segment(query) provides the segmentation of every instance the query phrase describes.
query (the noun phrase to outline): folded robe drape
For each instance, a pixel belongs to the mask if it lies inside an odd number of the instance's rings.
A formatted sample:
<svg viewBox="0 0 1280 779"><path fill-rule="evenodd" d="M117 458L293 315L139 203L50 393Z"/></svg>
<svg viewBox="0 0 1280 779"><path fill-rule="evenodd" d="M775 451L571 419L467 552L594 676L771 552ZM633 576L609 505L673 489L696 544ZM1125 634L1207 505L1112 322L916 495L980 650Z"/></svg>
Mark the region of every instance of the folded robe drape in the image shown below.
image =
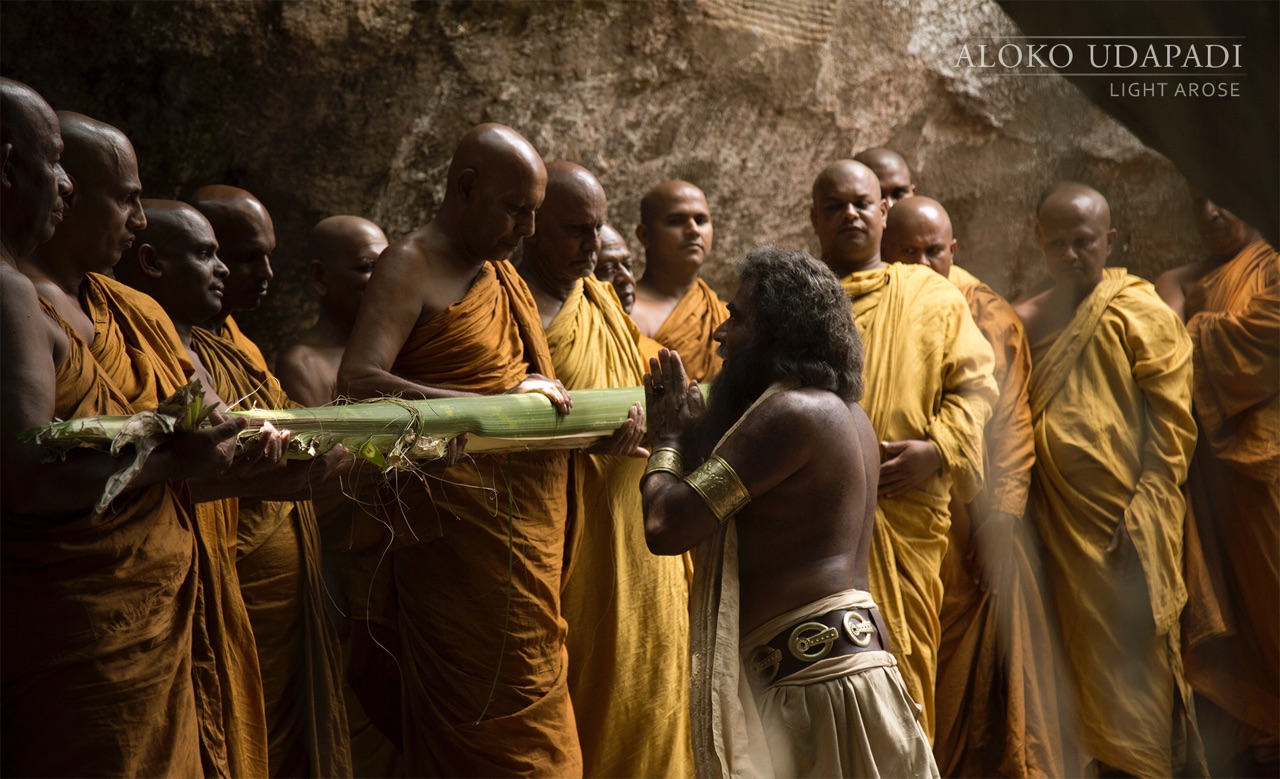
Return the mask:
<svg viewBox="0 0 1280 779"><path fill-rule="evenodd" d="M219 776L255 776L267 773L267 744L261 680L251 628L235 575L227 522L235 517L230 508L213 518L207 510L191 510L196 519L199 582L193 640L194 674L206 775ZM122 392L135 412L152 409L187 382L192 365L166 313L153 299L110 278L90 272L82 289L82 300L95 326L95 338L89 347L95 359Z"/></svg>
<svg viewBox="0 0 1280 779"><path fill-rule="evenodd" d="M1179 615L1188 595L1182 576L1184 502L1180 490L1197 433L1191 415L1191 343L1183 326L1148 283L1117 268L1107 268L1102 281L1077 308L1073 319L1062 329L1031 343L1033 367L1029 389L1037 449L1029 511L1045 548L1045 570L1066 662L1066 683L1074 690L1082 761L1096 760L1137 776L1166 776L1201 770L1196 729L1188 714L1189 694L1179 655ZM1131 540L1126 566L1105 552L1121 520Z"/></svg>
<svg viewBox="0 0 1280 779"><path fill-rule="evenodd" d="M565 583L561 609L568 626L569 684L587 776L688 777L693 775L688 702L688 589L683 558L650 554L645 540L639 483L645 467L644 459L574 453L573 475L581 519L572 569ZM643 374L637 343L639 332L623 311L612 286L588 276L577 284L545 332L557 375L569 390L639 386Z"/></svg>
<svg viewBox="0 0 1280 779"><path fill-rule="evenodd" d="M998 595L974 584L975 566L969 562L973 533L991 510L1023 517L1035 455L1027 387L1031 367L1029 349L1021 319L1003 297L959 266L952 266L949 278L965 296L977 327L992 347L995 358L993 374L1001 392L985 429L985 484L971 502L952 497L949 541L942 572L944 591L937 675L935 752L942 775L954 777L1057 777L1065 774L1058 709L1054 655L1037 568L1033 568L1030 541L1018 527L1009 547L1008 578Z"/></svg>
<svg viewBox="0 0 1280 779"><path fill-rule="evenodd" d="M1260 240L1202 278L1189 298L1204 300L1198 310L1189 312L1187 327L1194 349L1194 407L1201 434L1186 486L1190 517L1202 557L1205 568L1196 571L1188 554L1188 576L1207 583L1217 612L1216 625L1193 619L1202 603L1190 603L1184 624L1187 674L1193 687L1239 722L1232 739L1237 747L1280 745L1280 554L1280 254Z"/></svg>
<svg viewBox="0 0 1280 779"><path fill-rule="evenodd" d="M708 284L699 278L672 311L652 338L662 346L679 353L690 379L701 382L711 381L719 372L723 360L716 354L716 345L710 336L728 316L728 309Z"/></svg>
<svg viewBox="0 0 1280 779"><path fill-rule="evenodd" d="M342 653L339 638L325 611L319 528L311 501L269 501L240 498L234 536L237 575L252 627L263 684L268 737L270 775L340 777L352 774L348 728L342 692ZM193 329L193 348L212 378L217 395L241 409L298 407L284 393L275 377L250 355L229 341L200 328Z"/></svg>
<svg viewBox="0 0 1280 779"><path fill-rule="evenodd" d="M877 518L870 559L870 589L884 616L904 680L914 699L923 707L922 724L932 740L934 731L934 690L943 590L940 572L946 551L950 518L948 506L952 487L962 500L971 500L983 484L982 431L997 395L991 348L974 323L964 296L946 279L925 266L891 264L872 270L856 272L840 280L852 302L854 320L862 335L865 353L863 406L880 441L929 440L936 445L945 466L901 497L877 500Z"/></svg>
<svg viewBox="0 0 1280 779"><path fill-rule="evenodd" d="M200 733L192 675L192 627L197 595L196 543L191 519L167 483L126 492L102 513L55 517L26 517L6 513L0 521L0 592L4 596L0 609L0 708L4 745L0 753L0 773L9 776L194 776L202 773ZM133 408L93 358L83 341L42 298L43 309L65 330L71 349L56 374L55 417L61 419L132 413Z"/></svg>
<svg viewBox="0 0 1280 779"><path fill-rule="evenodd" d="M402 476L400 495L386 516L396 530L392 560L402 653L405 771L411 775L568 776L582 773L581 755L567 685L565 623L559 610L567 515L567 454L553 452L471 456L442 472L429 474L425 481ZM485 394L504 393L532 372L556 375L532 296L509 261L485 263L465 297L411 333L395 362L393 372L416 382Z"/></svg>

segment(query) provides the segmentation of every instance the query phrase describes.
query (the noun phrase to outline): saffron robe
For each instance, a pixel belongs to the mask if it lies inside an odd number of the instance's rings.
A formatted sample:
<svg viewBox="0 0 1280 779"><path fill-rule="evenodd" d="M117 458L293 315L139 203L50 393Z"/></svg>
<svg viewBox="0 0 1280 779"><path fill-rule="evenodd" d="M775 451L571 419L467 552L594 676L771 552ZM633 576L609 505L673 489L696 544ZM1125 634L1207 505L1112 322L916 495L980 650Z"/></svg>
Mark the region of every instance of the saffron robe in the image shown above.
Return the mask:
<svg viewBox="0 0 1280 779"><path fill-rule="evenodd" d="M1233 747L1280 745L1280 590L1280 255L1263 241L1257 241L1200 280L1192 299L1203 296L1203 308L1189 312L1187 327L1194 349L1194 408L1201 435L1187 482L1191 544L1198 544L1217 611L1215 624L1184 622L1187 675L1193 687L1236 720ZM1188 554L1189 578L1195 574Z"/></svg>
<svg viewBox="0 0 1280 779"><path fill-rule="evenodd" d="M728 309L706 282L699 278L678 303L652 338L663 346L679 353L689 378L701 382L708 382L719 373L722 361L716 353L716 346L711 336L721 323L728 318Z"/></svg>
<svg viewBox="0 0 1280 779"><path fill-rule="evenodd" d="M568 492L567 455L562 451L469 456L442 472L428 474L425 480L403 476L399 498L390 505L387 518L396 529L392 558L401 646L405 772L410 775L559 776L581 775L582 761L567 684L566 625L559 608L565 547ZM555 376L533 297L508 261L485 263L465 296L409 335L392 371L415 382L484 394L504 393L532 372Z"/></svg>
<svg viewBox="0 0 1280 779"><path fill-rule="evenodd" d="M192 675L192 627L197 595L196 543L191 520L168 483L127 491L102 514L87 512L63 517L26 517L6 513L0 523L0 594L1 715L5 745L0 754L0 772L7 776L194 776L202 773L200 733ZM42 307L66 332L71 349L56 375L55 418L62 419L133 413L130 405L90 355L87 346L43 298Z"/></svg>
<svg viewBox="0 0 1280 779"><path fill-rule="evenodd" d="M1135 776L1181 776L1183 760L1194 761L1199 741L1188 712L1189 694L1179 655L1179 616L1188 595L1182 575L1184 502L1180 489L1197 435L1191 412L1191 343L1181 322L1146 281L1109 267L1097 287L1079 304L1072 320L1062 329L1031 343L1033 367L1029 388L1036 447L1029 512L1045 548L1045 572L1065 656L1065 683L1074 690L1082 764L1094 759ZM1118 565L1106 551L1121 520L1131 540L1126 565Z"/></svg>
<svg viewBox="0 0 1280 779"><path fill-rule="evenodd" d="M683 558L650 554L645 540L639 483L645 468L644 459L573 453L575 498L582 511L571 567L562 596L562 612L568 625L569 683L587 776L690 777L694 774L690 741L688 695L688 589ZM639 386L642 375L637 329L623 311L612 286L588 276L577 284L546 331L556 375L571 390Z"/></svg>
<svg viewBox="0 0 1280 779"><path fill-rule="evenodd" d="M261 679L251 629L234 571L232 528L234 509L226 506L215 515L201 506L190 510L196 519L199 580L193 639L194 674L206 776L261 776L267 774L267 739ZM192 364L166 313L153 299L106 276L89 273L82 288L82 301L94 324L95 338L89 348L95 359L126 398L134 412L152 409L186 383ZM190 507L189 497L183 489L182 496Z"/></svg>
<svg viewBox="0 0 1280 779"><path fill-rule="evenodd" d="M326 613L321 572L320 533L311 501L266 501L242 498L238 500L235 539L236 573L252 627L262 679L267 723L270 775L336 777L352 775L348 727L342 691L343 672L340 640ZM193 329L193 347L214 382L214 389L227 403L238 403L237 409L298 407L287 398L275 377L257 364L254 358L228 341L200 328Z"/></svg>
<svg viewBox="0 0 1280 779"><path fill-rule="evenodd" d="M228 315L218 335L224 340L228 341L250 357L253 364L262 371L269 371L268 365L263 354L254 341L245 335L236 322L233 316Z"/></svg>
<svg viewBox="0 0 1280 779"><path fill-rule="evenodd" d="M856 272L840 280L852 301L854 319L860 330L865 350L863 406L880 441L929 440L936 445L945 466L909 492L893 499L879 498L869 566L871 591L881 609L904 680L922 711L922 725L932 741L934 730L934 692L943 590L940 572L946 551L950 517L948 505L953 488L962 501L972 500L983 484L983 429L997 396L992 349L975 325L963 295L949 281L923 265L890 264L872 270Z"/></svg>
<svg viewBox="0 0 1280 779"><path fill-rule="evenodd" d="M983 591L973 580L976 569L969 562L973 534L991 510L1023 517L1035 455L1027 387L1031 369L1029 348L1021 320L1006 300L965 270L953 264L949 278L965 296L977 327L992 347L995 359L993 375L1001 391L985 429L985 484L972 501L964 502L953 495L950 508L952 521L942 575L944 587L935 702L937 717L934 751L943 776L1001 777L1062 776L1066 771L1063 759L1052 645L1037 569L1031 566L1030 539L1017 527L1010 544L1007 581L998 595Z"/></svg>

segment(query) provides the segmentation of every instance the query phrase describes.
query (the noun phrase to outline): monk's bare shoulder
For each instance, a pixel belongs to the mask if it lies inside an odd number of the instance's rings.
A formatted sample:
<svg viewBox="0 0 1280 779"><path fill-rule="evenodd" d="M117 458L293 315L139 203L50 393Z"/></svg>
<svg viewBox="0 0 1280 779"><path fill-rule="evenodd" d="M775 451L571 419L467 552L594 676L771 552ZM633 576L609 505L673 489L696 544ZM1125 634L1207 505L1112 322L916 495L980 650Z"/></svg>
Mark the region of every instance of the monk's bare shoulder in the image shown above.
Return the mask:
<svg viewBox="0 0 1280 779"><path fill-rule="evenodd" d="M388 246L375 266L373 279L382 279L378 289L371 289L375 294L373 298L381 304L386 301L388 289L421 304L421 309L415 325L419 326L429 321L465 296L480 269L477 265L460 262L454 255L443 236L431 223L417 229Z"/></svg>
<svg viewBox="0 0 1280 779"><path fill-rule="evenodd" d="M0 313L3 317L3 327L6 344L22 344L21 355L37 354L41 351L47 351L56 370L66 359L70 346L67 334L41 307L36 284L21 272L7 263L0 262ZM14 349L6 348L4 352L6 369L10 369L8 355L17 354Z"/></svg>
<svg viewBox="0 0 1280 779"><path fill-rule="evenodd" d="M1029 333L1039 325L1039 320L1044 308L1045 303L1053 289L1051 288L1012 306Z"/></svg>
<svg viewBox="0 0 1280 779"><path fill-rule="evenodd" d="M278 356L275 374L286 394L290 399L309 407L324 405L331 401L342 354L341 348L334 349L298 341L288 347Z"/></svg>

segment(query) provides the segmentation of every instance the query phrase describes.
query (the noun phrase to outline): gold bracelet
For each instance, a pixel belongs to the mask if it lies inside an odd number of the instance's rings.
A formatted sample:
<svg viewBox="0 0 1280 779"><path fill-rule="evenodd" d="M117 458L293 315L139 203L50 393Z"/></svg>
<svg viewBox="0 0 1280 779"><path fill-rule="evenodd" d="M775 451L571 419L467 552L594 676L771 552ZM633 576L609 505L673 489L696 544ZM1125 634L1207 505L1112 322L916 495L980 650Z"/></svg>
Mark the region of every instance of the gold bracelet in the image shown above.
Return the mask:
<svg viewBox="0 0 1280 779"><path fill-rule="evenodd" d="M662 471L670 473L677 478L683 478L685 473L683 461L681 453L677 449L670 447L660 447L652 451L648 459L641 483L652 473Z"/></svg>
<svg viewBox="0 0 1280 779"><path fill-rule="evenodd" d="M713 454L709 459L683 479L705 500L719 522L723 522L750 502L751 496L734 470L723 458Z"/></svg>

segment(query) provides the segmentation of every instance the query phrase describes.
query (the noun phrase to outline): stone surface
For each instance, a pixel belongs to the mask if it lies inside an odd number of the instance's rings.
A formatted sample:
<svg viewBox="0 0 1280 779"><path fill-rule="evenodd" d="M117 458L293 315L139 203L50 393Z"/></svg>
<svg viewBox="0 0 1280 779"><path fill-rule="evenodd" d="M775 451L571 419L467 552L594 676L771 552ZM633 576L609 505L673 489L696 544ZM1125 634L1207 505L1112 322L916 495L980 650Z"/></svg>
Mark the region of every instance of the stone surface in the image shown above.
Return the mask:
<svg viewBox="0 0 1280 779"><path fill-rule="evenodd" d="M724 296L733 293L729 261L760 242L817 250L808 222L809 184L825 163L877 144L901 150L917 173L920 192L942 200L956 222L960 262L1013 298L1033 291L1045 281L1033 235L1032 209L1042 190L1063 177L1085 180L1109 195L1120 238L1112 261L1149 278L1198 254L1184 180L1175 169L1056 76L1020 78L957 67L957 52L966 41L1018 32L998 6L987 0L688 0L668 2L409 3L380 0L227 3L191 2L6 3L0 45L4 74L31 84L55 106L96 116L127 131L138 149L146 196L180 197L207 183L231 183L254 191L273 213L279 240L272 292L260 310L237 317L271 356L307 324L313 311L302 248L309 226L330 213L355 213L375 219L393 239L427 219L440 202L450 153L455 140L477 121L501 121L523 132L547 158L575 160L598 173L611 199L611 220L633 243L639 198L654 182L675 177L690 179L707 191L716 228L713 260L704 274Z"/></svg>

